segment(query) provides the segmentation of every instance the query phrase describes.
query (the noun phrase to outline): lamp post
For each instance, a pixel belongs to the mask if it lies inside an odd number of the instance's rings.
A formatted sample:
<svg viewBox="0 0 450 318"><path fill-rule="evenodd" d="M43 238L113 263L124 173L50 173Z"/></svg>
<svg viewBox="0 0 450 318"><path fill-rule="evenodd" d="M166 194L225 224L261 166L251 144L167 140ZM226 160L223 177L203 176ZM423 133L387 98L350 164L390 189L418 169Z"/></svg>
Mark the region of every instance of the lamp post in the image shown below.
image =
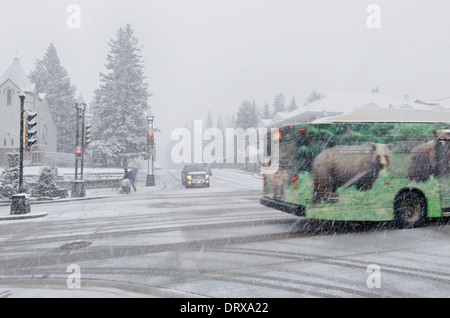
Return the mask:
<svg viewBox="0 0 450 318"><path fill-rule="evenodd" d="M83 158L83 154L84 150L82 145L80 145L80 116L83 116L83 123L84 125L84 113L86 109L86 104L82 96L80 94L75 103L76 113L76 137L75 148L76 146L75 153L75 179L72 186L72 190L71 197L85 197L86 195L85 186L83 178L83 161L81 164L81 180L78 180L78 161Z"/></svg>
<svg viewBox="0 0 450 318"><path fill-rule="evenodd" d="M23 193L23 167L24 145L24 104L26 96L23 90L19 90L20 108L20 149L19 170L19 193Z"/></svg>
<svg viewBox="0 0 450 318"><path fill-rule="evenodd" d="M23 90L19 90L20 108L20 147L19 170L19 185L18 194L12 196L12 200L10 213L11 215L26 214L31 212L31 210L27 194L23 193L23 172L24 138L24 105L26 96Z"/></svg>
<svg viewBox="0 0 450 318"><path fill-rule="evenodd" d="M146 118L147 118L148 129L147 132L147 143L148 165L148 172L146 182L146 186L155 186L154 165L154 158L153 154L154 150L154 117L153 112L149 111ZM150 161L151 163L151 170L150 167Z"/></svg>

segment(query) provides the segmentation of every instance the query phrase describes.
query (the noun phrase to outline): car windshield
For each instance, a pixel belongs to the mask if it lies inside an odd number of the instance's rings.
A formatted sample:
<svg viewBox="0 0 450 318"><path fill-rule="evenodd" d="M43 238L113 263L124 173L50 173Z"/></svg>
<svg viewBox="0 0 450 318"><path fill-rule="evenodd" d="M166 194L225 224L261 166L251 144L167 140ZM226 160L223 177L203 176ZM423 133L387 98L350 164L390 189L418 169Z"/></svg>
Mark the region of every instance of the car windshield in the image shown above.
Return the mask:
<svg viewBox="0 0 450 318"><path fill-rule="evenodd" d="M186 171L184 172L190 172L201 171L205 171L206 168L205 165L201 164L198 164L194 165L190 165L186 166L184 170Z"/></svg>

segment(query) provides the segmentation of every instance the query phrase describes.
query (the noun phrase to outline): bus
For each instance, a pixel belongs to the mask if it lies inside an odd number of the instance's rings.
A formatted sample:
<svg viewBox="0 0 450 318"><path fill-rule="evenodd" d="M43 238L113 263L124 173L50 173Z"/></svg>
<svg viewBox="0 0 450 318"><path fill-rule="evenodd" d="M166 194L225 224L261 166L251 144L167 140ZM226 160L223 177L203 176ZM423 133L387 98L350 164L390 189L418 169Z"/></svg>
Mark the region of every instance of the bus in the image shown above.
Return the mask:
<svg viewBox="0 0 450 318"><path fill-rule="evenodd" d="M398 228L412 228L424 225L428 219L450 216L450 111L428 111L399 109L361 108L347 114L321 119L308 123L285 124L281 127L267 129L267 157L273 159L276 155L279 165L270 173L263 174L264 186L264 194L260 201L262 205L295 215L311 219L343 221L392 221ZM277 153L272 153L274 141L277 141Z"/></svg>

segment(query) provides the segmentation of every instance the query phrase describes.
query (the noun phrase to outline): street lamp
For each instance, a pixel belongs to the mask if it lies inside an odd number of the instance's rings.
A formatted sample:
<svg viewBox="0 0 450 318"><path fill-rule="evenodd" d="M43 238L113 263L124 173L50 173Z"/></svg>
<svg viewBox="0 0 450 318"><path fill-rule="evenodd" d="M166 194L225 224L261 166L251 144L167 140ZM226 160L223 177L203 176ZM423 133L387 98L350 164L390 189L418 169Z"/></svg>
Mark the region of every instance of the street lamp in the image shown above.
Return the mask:
<svg viewBox="0 0 450 318"><path fill-rule="evenodd" d="M155 186L154 165L154 155L153 157L154 149L154 116L150 109L146 115L148 127L147 134L147 143L148 165L148 172L146 182L146 186ZM150 168L150 161L151 163L151 171Z"/></svg>
<svg viewBox="0 0 450 318"><path fill-rule="evenodd" d="M22 214L26 214L31 212L31 210L27 194L23 193L23 166L24 144L24 105L26 96L25 92L21 89L18 93L20 101L20 147L19 170L19 185L18 194L12 196L12 200L10 214L13 215Z"/></svg>

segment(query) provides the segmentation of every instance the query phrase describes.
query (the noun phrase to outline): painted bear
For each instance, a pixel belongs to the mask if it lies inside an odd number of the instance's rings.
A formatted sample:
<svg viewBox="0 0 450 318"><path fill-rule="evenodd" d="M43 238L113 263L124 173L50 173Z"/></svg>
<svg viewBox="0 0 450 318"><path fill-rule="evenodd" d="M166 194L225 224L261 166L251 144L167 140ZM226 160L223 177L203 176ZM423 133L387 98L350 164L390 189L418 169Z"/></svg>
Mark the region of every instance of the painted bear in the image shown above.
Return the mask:
<svg viewBox="0 0 450 318"><path fill-rule="evenodd" d="M430 176L433 176L437 178L449 173L448 172L448 161L450 157L450 130L441 130L439 131L434 131L434 139L426 143L420 144L411 151L410 160L410 164L408 170L408 181L425 182L429 180Z"/></svg>
<svg viewBox="0 0 450 318"><path fill-rule="evenodd" d="M270 187L271 191L270 192L269 197L275 199L280 200L284 194L284 188L288 180L288 171L286 170L280 170L275 174L271 174L268 176L270 181Z"/></svg>
<svg viewBox="0 0 450 318"><path fill-rule="evenodd" d="M379 171L389 166L391 160L392 144L366 143L362 145L352 146L338 146L327 149L318 155L314 161L313 166L314 175L313 178L313 204L317 204L322 201L327 202L337 202L337 188L340 187L348 188L354 184L359 191L370 190L378 177Z"/></svg>

